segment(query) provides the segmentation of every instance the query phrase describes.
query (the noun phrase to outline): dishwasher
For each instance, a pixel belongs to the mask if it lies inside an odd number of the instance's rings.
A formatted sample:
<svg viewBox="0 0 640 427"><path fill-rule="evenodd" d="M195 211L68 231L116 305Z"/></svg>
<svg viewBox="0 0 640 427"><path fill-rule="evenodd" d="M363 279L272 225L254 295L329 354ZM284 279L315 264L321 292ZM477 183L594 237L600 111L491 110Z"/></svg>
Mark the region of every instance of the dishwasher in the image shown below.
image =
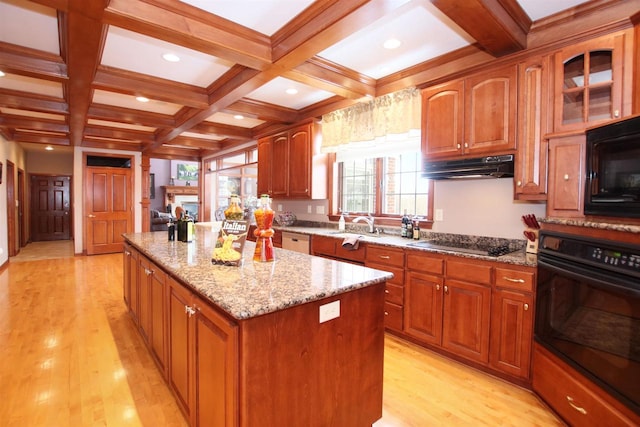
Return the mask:
<svg viewBox="0 0 640 427"><path fill-rule="evenodd" d="M295 233L282 231L282 248L288 250L294 251L306 254L309 254L309 250L310 236L305 234Z"/></svg>

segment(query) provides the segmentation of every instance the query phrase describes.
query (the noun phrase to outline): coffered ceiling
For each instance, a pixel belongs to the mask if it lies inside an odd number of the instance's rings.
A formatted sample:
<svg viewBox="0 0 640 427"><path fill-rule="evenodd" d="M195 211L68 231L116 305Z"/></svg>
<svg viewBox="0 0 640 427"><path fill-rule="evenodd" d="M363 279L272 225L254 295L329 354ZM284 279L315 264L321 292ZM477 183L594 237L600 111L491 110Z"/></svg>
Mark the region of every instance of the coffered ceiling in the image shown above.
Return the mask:
<svg viewBox="0 0 640 427"><path fill-rule="evenodd" d="M526 49L529 29L538 21L559 12L567 13L592 3L575 0L148 0L0 0L0 101L0 133L5 139L19 142L27 149L41 149L48 145L58 149L75 146L142 151L152 157L195 159L254 140L260 135L283 126L409 86L424 84L439 75L429 71L465 57L478 62ZM383 45L393 38L400 44L390 50Z"/></svg>

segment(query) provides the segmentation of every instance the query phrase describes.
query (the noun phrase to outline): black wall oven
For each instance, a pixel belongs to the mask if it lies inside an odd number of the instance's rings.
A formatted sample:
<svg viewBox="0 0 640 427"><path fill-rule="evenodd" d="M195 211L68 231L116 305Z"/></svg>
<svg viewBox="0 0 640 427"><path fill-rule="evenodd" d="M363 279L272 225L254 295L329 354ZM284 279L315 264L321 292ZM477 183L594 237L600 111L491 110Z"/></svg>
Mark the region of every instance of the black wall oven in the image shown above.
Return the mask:
<svg viewBox="0 0 640 427"><path fill-rule="evenodd" d="M625 217L640 217L640 116L627 119L591 129L586 132L586 170L585 203L584 208L585 214L591 215Z"/></svg>
<svg viewBox="0 0 640 427"><path fill-rule="evenodd" d="M535 323L535 340L607 391L636 413L640 414L640 246L558 233L543 230L540 234Z"/></svg>

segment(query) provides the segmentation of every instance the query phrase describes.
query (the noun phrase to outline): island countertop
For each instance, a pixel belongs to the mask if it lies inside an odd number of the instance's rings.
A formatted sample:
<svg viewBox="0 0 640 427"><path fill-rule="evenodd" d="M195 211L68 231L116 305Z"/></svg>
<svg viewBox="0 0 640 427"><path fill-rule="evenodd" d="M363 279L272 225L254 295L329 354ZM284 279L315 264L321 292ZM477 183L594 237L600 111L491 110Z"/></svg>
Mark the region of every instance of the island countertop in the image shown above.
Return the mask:
<svg viewBox="0 0 640 427"><path fill-rule="evenodd" d="M211 261L214 239L211 231L199 229L193 242L167 241L167 233L153 232L123 234L125 240L184 284L191 288L236 319L247 319L383 282L394 277L391 273L342 262L275 248L275 261L263 263L252 261L255 244L247 240L243 250L243 263L239 266L214 265Z"/></svg>

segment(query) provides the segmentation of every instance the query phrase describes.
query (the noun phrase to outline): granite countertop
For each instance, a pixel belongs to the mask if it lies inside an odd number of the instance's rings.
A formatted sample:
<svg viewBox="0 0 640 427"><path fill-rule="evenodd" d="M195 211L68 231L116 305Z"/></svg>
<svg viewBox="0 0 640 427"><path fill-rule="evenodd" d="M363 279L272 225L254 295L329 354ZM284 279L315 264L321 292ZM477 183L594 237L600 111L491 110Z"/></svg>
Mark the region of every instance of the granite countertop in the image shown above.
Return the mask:
<svg viewBox="0 0 640 427"><path fill-rule="evenodd" d="M444 239L449 240L482 240L482 243L489 245L494 244L508 244L514 251L498 257L478 254L466 253L454 250L447 250L412 246L416 241L411 239L403 238L398 235L381 233L380 235L372 235L367 232L362 232L358 229L348 229L344 232L339 232L334 228L298 226L288 226L286 227L275 227L283 232L287 232L311 235L320 235L337 238L344 238L348 235L358 235L362 241L373 244L442 254L447 255L453 255L466 258L484 260L533 267L537 266L537 255L525 253L525 242L517 240L485 238L480 237L456 235L442 235L438 233L426 232L425 237L419 241L431 241Z"/></svg>
<svg viewBox="0 0 640 427"><path fill-rule="evenodd" d="M125 234L124 238L146 256L172 275L236 319L246 319L380 283L392 278L394 274L360 266L275 248L275 262L262 263L252 261L255 244L247 240L243 250L243 261L241 267L214 265L211 261L214 239L212 233L205 228L198 227L195 240L190 243L167 241L167 232L152 232Z"/></svg>

